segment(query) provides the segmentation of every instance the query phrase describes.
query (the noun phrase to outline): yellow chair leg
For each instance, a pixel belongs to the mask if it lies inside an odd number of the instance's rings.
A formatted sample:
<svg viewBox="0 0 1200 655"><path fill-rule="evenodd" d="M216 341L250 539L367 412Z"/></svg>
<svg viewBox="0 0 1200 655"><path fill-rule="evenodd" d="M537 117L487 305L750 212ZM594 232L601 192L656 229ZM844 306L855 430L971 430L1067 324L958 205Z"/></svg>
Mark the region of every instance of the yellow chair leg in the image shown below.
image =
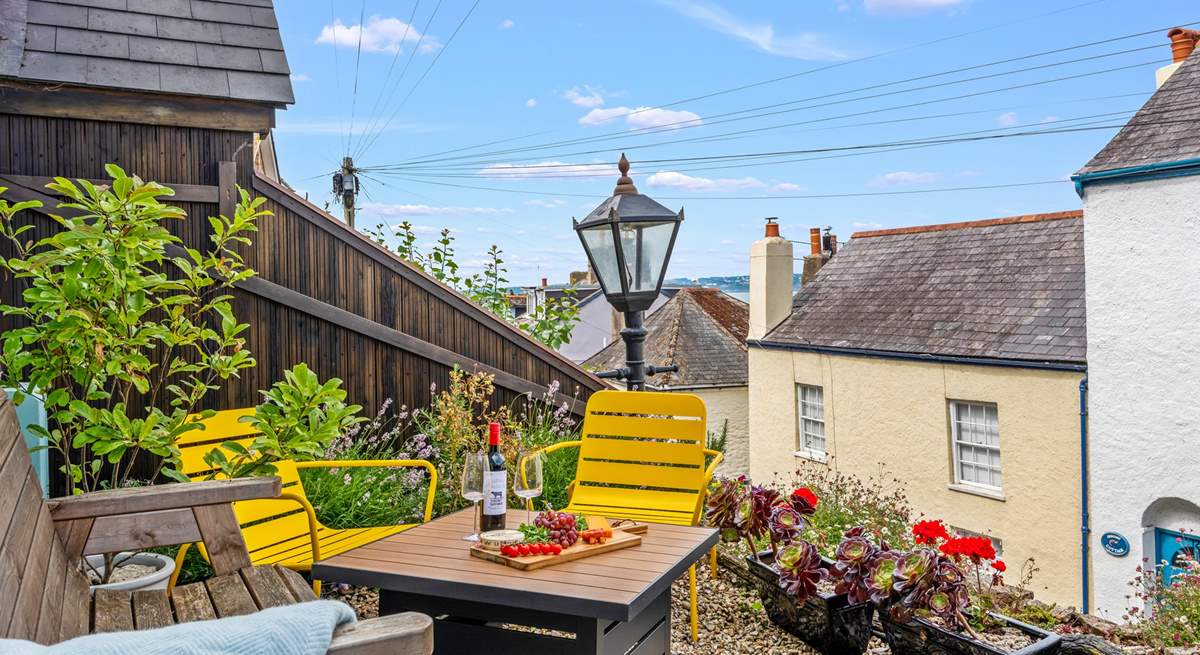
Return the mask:
<svg viewBox="0 0 1200 655"><path fill-rule="evenodd" d="M715 545L710 552L710 577L715 580L718 576L718 557L717 548Z"/></svg>
<svg viewBox="0 0 1200 655"><path fill-rule="evenodd" d="M167 588L169 593L173 590L181 573L186 554L191 545L190 543L181 544L175 559L175 568L170 577Z"/></svg>
<svg viewBox="0 0 1200 655"><path fill-rule="evenodd" d="M698 641L699 632L698 629L698 615L697 586L696 565L694 563L689 569L690 607L690 624L691 640L693 643Z"/></svg>
<svg viewBox="0 0 1200 655"><path fill-rule="evenodd" d="M321 595L321 581L317 579L313 579L312 583L312 587L315 594L319 599Z"/></svg>

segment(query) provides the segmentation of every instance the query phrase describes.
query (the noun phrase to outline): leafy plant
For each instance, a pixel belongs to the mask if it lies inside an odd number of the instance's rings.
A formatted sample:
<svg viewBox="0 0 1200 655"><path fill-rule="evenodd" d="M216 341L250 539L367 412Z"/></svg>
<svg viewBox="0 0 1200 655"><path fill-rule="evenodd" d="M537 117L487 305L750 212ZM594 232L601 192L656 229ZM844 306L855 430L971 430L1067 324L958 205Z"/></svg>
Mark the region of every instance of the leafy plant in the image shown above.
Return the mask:
<svg viewBox="0 0 1200 655"><path fill-rule="evenodd" d="M105 167L112 185L100 185L58 177L46 187L67 199L57 207L65 215L50 215L61 229L53 235L33 242L22 238L33 226L16 224L17 212L42 207L39 201L11 204L0 199L0 236L10 243L16 255L0 261L0 269L26 284L22 306L0 306L0 310L23 324L5 334L0 359L0 381L42 398L53 428L31 427L61 456L69 494L125 486L140 452L158 457L158 474L183 482L176 438L197 426L188 419L198 408L216 384L255 364L242 337L248 326L235 320L227 290L254 275L239 253L264 215L262 198L251 200L243 189L233 217L210 217L209 247L203 251L182 246L165 224L185 217L184 211L159 200L174 194L169 188L128 175L113 163Z"/></svg>
<svg viewBox="0 0 1200 655"><path fill-rule="evenodd" d="M1131 583L1134 590L1134 597L1141 607L1135 605L1128 610L1124 618L1136 621L1137 634L1144 643L1158 648L1185 647L1200 644L1200 565L1184 553L1184 559L1173 564L1176 570L1170 582L1165 582L1164 569L1168 563L1164 561L1155 566L1143 565L1138 567L1138 575Z"/></svg>
<svg viewBox="0 0 1200 655"><path fill-rule="evenodd" d="M341 388L342 380L334 378L322 383L306 364L300 363L285 372L285 379L274 384L270 390L262 392L265 400L255 408L255 414L240 418L259 433L247 447L235 441L227 441L205 454L204 461L214 471L213 476L233 478L273 474L276 469L274 463L281 460L313 460L344 431L366 419L357 415L362 406L345 404L346 392Z"/></svg>
<svg viewBox="0 0 1200 655"><path fill-rule="evenodd" d="M570 410L570 403L557 400L561 384L556 380L551 382L545 392L538 397L530 393L519 399L520 403L509 408L510 421L505 425L505 432L514 436L522 451L529 452L561 442L579 439L580 426ZM579 453L574 449L563 449L544 456L543 462L543 493L539 500L542 506L560 508L568 505L568 487L575 477ZM579 391L577 387L574 394L577 399Z"/></svg>
<svg viewBox="0 0 1200 655"><path fill-rule="evenodd" d="M876 561L881 549L864 536L864 528L856 527L846 532L836 551L835 562L831 568L831 575L836 579L835 592L847 594L848 600L851 604L864 603L872 598L870 581L875 570ZM891 583L889 579L885 585L890 588Z"/></svg>
<svg viewBox="0 0 1200 655"><path fill-rule="evenodd" d="M515 317L509 306L507 273L499 246L492 245L486 254L487 258L482 271L470 276L461 275L454 248L454 237L450 229L442 229L439 238L427 254L421 250L411 223L405 220L392 228L394 244L391 248L398 256L430 274L436 279L465 295L495 315L516 326L550 348L557 348L569 341L574 327L580 319L573 289L567 289L562 298L547 298L532 311L521 317ZM379 224L365 233L382 246L388 247L389 237L383 224Z"/></svg>
<svg viewBox="0 0 1200 655"><path fill-rule="evenodd" d="M706 523L719 531L722 541L726 543L735 543L743 539L740 531L739 510L748 484L747 479L743 476L738 478L717 478L713 480L707 493L706 506ZM751 544L752 552L758 549Z"/></svg>
<svg viewBox="0 0 1200 655"><path fill-rule="evenodd" d="M801 531L805 525L803 517L792 506L785 504L779 504L772 508L768 522L768 527L770 535L770 539L773 544L790 543L798 539Z"/></svg>
<svg viewBox="0 0 1200 655"><path fill-rule="evenodd" d="M833 556L846 531L861 526L867 536L879 543L885 543L894 548L905 549L913 543L910 529L913 512L904 491L903 483L887 476L881 471L866 477L862 477L836 470L829 466L806 464L800 468L789 482L792 486L810 489L822 501L807 518L808 528L802 536L816 545L823 555Z"/></svg>
<svg viewBox="0 0 1200 655"><path fill-rule="evenodd" d="M423 515L428 479L424 469L384 467L357 468L333 466L328 468L300 469L299 474L307 495L322 523L332 528L354 528L401 524L419 521ZM383 401L377 414L368 422L355 424L333 440L318 459L325 460L374 460L437 459L437 452L422 435L402 436L409 413L405 406L392 413L391 399Z"/></svg>
<svg viewBox="0 0 1200 655"><path fill-rule="evenodd" d="M779 586L798 602L803 602L817 593L817 584L829 574L823 566L820 555L816 547L806 541L794 541L782 547L776 556L776 567L779 572Z"/></svg>

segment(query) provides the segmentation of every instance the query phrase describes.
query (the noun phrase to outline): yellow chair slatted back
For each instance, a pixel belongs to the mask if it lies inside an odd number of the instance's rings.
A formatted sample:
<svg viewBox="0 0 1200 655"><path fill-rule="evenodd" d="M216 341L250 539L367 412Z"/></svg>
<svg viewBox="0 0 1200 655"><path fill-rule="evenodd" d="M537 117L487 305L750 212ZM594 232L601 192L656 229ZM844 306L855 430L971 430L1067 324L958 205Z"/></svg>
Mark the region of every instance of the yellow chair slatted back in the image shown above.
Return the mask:
<svg viewBox="0 0 1200 655"><path fill-rule="evenodd" d="M578 459L577 474L570 505L572 511L652 522L693 525L699 520L707 483L704 451L707 435L706 409L700 397L690 394L605 391L594 393L587 402Z"/></svg>
<svg viewBox="0 0 1200 655"><path fill-rule="evenodd" d="M260 499L234 503L234 510L252 559L256 561L273 552L274 548L309 539L310 529L306 512L302 505L292 499ZM251 425L240 421L241 417L254 414L254 408L218 411L213 417L199 422L204 425L204 430L193 430L182 434L176 444L181 452L182 473L193 480L207 479L214 471L204 461L204 455L228 440L248 447L259 433ZM277 474L281 481L282 494L296 496L307 500L296 466L292 461L276 462Z"/></svg>

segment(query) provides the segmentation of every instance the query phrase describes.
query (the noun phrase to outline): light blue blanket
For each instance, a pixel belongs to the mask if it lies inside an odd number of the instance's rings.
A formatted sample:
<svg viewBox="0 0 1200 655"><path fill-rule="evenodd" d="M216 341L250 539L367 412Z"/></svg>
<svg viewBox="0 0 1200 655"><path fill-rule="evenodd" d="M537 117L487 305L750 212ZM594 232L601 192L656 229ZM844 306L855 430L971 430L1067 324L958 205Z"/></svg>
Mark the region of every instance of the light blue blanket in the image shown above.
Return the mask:
<svg viewBox="0 0 1200 655"><path fill-rule="evenodd" d="M342 624L355 622L354 612L346 605L335 601L313 601L293 605L268 609L250 615L188 623L152 630L97 634L80 637L48 647L21 640L0 639L0 654L9 655L323 655L328 649L335 628Z"/></svg>

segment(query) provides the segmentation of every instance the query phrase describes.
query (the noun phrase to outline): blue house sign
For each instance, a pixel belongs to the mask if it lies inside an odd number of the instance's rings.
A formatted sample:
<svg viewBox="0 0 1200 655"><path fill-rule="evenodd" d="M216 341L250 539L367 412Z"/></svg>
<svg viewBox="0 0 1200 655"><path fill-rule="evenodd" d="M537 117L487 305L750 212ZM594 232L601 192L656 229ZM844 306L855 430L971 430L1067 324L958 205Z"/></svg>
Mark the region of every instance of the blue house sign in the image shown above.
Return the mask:
<svg viewBox="0 0 1200 655"><path fill-rule="evenodd" d="M1102 547L1106 552L1115 557L1124 557L1130 552L1130 545L1127 539L1121 534L1114 532L1106 532L1101 536L1100 541Z"/></svg>

